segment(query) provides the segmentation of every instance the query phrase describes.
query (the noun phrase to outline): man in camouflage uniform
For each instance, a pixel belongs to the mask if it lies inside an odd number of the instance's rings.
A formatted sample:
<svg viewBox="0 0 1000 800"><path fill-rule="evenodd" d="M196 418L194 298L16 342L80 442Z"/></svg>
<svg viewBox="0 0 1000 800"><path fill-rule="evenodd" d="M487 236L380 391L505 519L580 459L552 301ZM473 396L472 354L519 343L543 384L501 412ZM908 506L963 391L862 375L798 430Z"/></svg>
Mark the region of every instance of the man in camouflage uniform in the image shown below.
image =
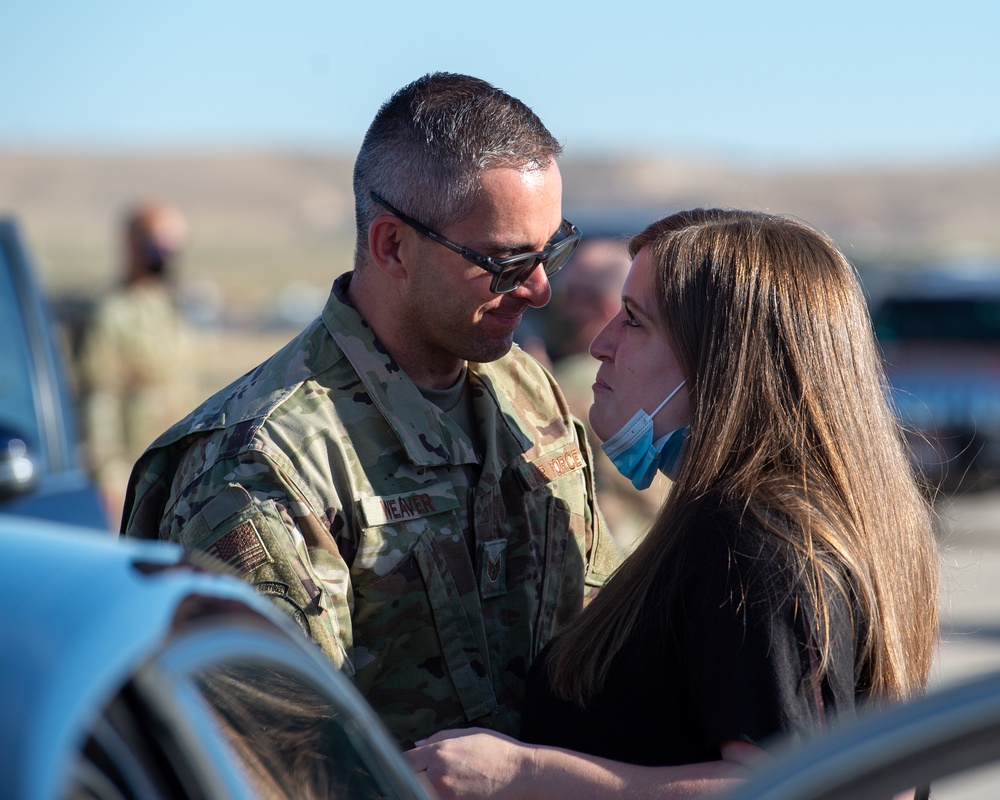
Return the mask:
<svg viewBox="0 0 1000 800"><path fill-rule="evenodd" d="M354 271L339 277L321 317L277 354L211 399L154 443L136 465L130 483L126 535L171 540L218 556L285 609L358 686L404 746L443 728L478 725L516 734L526 668L545 642L582 609L585 593L601 585L620 558L596 507L589 445L550 376L511 342L524 308L545 304L551 295L547 277L569 255L578 233L561 219L561 181L555 159L561 148L530 109L487 83L464 76L435 73L404 87L380 109L361 147L354 176L358 236Z"/></svg>
<svg viewBox="0 0 1000 800"><path fill-rule="evenodd" d="M142 202L127 211L123 228L123 272L120 286L97 304L86 324L77 364L85 457L101 491L108 517L116 526L121 518L125 487L133 462L157 436L189 410L192 399L187 326L176 301L174 287L176 264L186 240L186 222L178 210L161 202Z"/></svg>

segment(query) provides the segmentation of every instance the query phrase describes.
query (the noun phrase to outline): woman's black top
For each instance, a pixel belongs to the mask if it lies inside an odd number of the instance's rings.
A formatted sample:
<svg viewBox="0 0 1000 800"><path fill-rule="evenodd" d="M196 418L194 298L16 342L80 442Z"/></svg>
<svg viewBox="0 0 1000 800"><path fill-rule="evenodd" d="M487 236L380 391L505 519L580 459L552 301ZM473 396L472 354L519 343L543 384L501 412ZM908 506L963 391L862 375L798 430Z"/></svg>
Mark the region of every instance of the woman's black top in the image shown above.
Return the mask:
<svg viewBox="0 0 1000 800"><path fill-rule="evenodd" d="M730 513L715 511L701 520L697 534L679 554L679 583L672 603L668 604L665 589L655 596L623 649L614 657L603 690L582 709L552 695L547 675L548 646L533 665L528 678L520 738L527 742L552 745L626 762L647 765L678 765L719 759L721 743L734 739L760 744L780 733L801 737L819 729L826 717L855 713L855 633L850 605L835 592L830 593L833 643L833 665L822 685L822 703L810 682L811 664L804 604L793 562L779 542Z"/></svg>

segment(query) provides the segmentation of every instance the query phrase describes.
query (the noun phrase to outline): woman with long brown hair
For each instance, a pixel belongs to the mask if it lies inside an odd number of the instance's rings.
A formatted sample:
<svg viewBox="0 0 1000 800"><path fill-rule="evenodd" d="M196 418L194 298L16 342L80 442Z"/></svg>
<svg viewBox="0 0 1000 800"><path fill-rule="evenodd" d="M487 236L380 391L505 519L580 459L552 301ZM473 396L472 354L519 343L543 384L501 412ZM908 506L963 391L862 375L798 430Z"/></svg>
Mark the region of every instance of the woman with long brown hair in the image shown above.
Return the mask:
<svg viewBox="0 0 1000 800"><path fill-rule="evenodd" d="M866 306L855 271L828 237L795 219L756 212L700 209L672 215L649 226L629 243L633 262L624 290L622 309L594 341L591 351L601 362L590 423L615 465L641 489L659 468L676 481L650 531L586 611L543 652L530 671L520 742L490 734L440 733L407 755L443 796L535 797L620 794L690 797L715 793L743 777L777 737L803 738L858 709L908 699L925 688L937 634L938 571L931 510L918 488L891 408Z"/></svg>

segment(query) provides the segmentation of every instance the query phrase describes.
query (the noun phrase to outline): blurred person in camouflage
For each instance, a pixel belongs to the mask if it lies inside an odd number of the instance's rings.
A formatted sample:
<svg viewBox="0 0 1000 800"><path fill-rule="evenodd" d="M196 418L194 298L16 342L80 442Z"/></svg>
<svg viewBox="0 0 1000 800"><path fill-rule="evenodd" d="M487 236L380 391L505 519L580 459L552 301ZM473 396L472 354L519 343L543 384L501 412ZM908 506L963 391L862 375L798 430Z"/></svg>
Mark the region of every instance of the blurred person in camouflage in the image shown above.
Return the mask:
<svg viewBox="0 0 1000 800"><path fill-rule="evenodd" d="M593 388L600 362L590 354L590 343L621 308L621 292L631 264L627 239L599 236L584 238L570 259L558 285L554 290L552 303L542 311L545 328L552 343L555 360L551 371L566 397L572 413L585 422L588 440L595 441L588 414L593 401ZM639 491L618 471L600 448L594 450L594 466L599 504L612 534L623 548L630 548L646 530L662 503L671 481L659 472L647 491Z"/></svg>
<svg viewBox="0 0 1000 800"><path fill-rule="evenodd" d="M143 450L168 426L188 411L190 400L186 375L190 374L185 355L187 332L173 292L174 267L186 241L186 222L178 210L161 202L142 202L128 209L123 226L123 272L120 286L97 303L86 324L80 348L78 367L84 449L89 467L101 490L110 521L119 521L130 468Z"/></svg>
<svg viewBox="0 0 1000 800"><path fill-rule="evenodd" d="M560 145L526 105L480 79L436 72L401 89L380 108L363 141L354 170L357 235L354 270L338 277L322 315L281 351L209 400L154 443L136 465L130 482L124 535L172 541L219 557L284 608L360 689L404 747L441 729L475 724L511 734L517 732L526 670L543 645L581 612L585 601L620 561L596 504L590 445L552 378L511 340L525 308L549 301L549 280L577 243L579 232L561 217Z"/></svg>

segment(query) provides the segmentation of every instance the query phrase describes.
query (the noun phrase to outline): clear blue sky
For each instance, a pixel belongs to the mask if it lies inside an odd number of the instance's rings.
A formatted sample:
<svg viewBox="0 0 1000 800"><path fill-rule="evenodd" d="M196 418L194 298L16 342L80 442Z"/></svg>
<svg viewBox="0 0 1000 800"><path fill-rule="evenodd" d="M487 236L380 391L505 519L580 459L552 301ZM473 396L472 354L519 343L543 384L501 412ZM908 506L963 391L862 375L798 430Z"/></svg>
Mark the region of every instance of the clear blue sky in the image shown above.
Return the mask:
<svg viewBox="0 0 1000 800"><path fill-rule="evenodd" d="M373 0L0 0L0 147L170 149L185 148L355 149L380 102L409 80L432 70L469 72L500 86L531 105L572 154L636 152L763 163L877 163L1000 157L1000 0L833 0L720 0L716 2L508 0L487 3Z"/></svg>

